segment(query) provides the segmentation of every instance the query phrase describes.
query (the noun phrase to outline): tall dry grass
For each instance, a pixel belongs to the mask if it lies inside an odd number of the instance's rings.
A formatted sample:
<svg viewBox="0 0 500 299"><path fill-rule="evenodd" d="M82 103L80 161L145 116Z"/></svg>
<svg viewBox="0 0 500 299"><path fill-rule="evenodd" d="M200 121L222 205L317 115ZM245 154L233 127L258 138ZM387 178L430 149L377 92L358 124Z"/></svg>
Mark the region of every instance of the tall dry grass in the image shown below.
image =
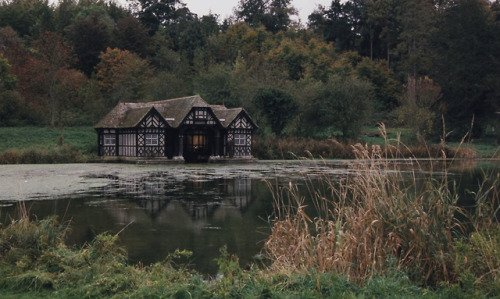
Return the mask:
<svg viewBox="0 0 500 299"><path fill-rule="evenodd" d="M275 271L301 272L315 269L321 272L334 272L345 276L350 280L362 284L375 276L385 274L389 271L400 271L407 274L414 281L423 285L437 285L443 282L456 282L459 275L456 268L455 240L466 236L467 226L481 218L484 223L476 223L476 230L488 226L484 221L485 215L469 215L458 203L459 197L446 171L446 160L441 161L444 165L444 171L423 177L416 176L420 167L417 160L409 158L397 163L387 158L401 157L402 144L395 147L365 146L358 144L352 147L356 159L349 168L349 174L340 179L324 174L319 180L319 186L313 186L311 179L306 177L305 181L309 191L309 204L315 205L318 216L313 218L306 213L306 198L292 182L286 187L272 186L277 216L272 225L271 233L263 249L272 262L270 267ZM498 201L498 179L491 184L492 188L483 188L477 193L479 206L474 211L481 214L496 215L491 204ZM400 165L412 163L416 171L403 171ZM494 224L496 220L490 217L489 225ZM499 271L493 267L489 271Z"/></svg>
<svg viewBox="0 0 500 299"><path fill-rule="evenodd" d="M318 140L311 138L296 138L292 137L286 138L270 137L272 136L262 137L256 136L253 142L253 154L260 159L292 159L297 155L301 156L306 154L315 157L346 159L354 158L350 149L350 144L341 143L334 139Z"/></svg>

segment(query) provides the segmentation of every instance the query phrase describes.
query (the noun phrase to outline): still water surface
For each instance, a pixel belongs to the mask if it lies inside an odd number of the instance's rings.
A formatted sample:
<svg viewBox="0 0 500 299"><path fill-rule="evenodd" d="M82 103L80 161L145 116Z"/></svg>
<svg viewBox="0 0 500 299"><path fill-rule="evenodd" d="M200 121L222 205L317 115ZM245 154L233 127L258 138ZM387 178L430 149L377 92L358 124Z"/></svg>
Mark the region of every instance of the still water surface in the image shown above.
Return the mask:
<svg viewBox="0 0 500 299"><path fill-rule="evenodd" d="M79 246L90 241L98 234L105 232L120 235L120 241L127 249L130 261L146 264L162 260L176 249L186 249L194 252L190 262L194 268L203 273L215 274L217 267L214 258L218 257L220 248L226 244L230 253L235 253L243 266L255 262L254 258L260 251L270 229L270 221L273 217L272 195L266 181L275 184L286 184L290 181L300 184L304 177L312 178L325 173L338 178L348 173L349 161L335 161L316 163L309 161L294 161L276 162L271 161L251 164L228 165L152 165L104 164L30 165L0 165L0 221L6 223L19 215L18 204L23 200L32 217L42 218L55 214L64 222L70 222L72 228L67 243ZM485 165L498 169L497 165L489 163L451 170L452 177L459 182L462 190L474 188L481 182Z"/></svg>

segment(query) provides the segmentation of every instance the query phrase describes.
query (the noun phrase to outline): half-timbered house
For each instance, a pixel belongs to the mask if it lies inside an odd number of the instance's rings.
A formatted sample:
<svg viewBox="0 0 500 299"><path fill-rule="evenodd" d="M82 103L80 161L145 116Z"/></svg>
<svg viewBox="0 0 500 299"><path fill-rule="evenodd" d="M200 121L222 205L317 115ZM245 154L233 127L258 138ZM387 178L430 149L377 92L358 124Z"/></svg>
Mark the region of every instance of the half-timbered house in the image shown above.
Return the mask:
<svg viewBox="0 0 500 299"><path fill-rule="evenodd" d="M118 103L95 127L98 134L98 150L100 156L137 157L165 157L171 159L190 161L207 161L211 158L252 158L252 142L253 132L258 127L243 108L227 108L222 105L210 105L199 96L193 96L146 103Z"/></svg>

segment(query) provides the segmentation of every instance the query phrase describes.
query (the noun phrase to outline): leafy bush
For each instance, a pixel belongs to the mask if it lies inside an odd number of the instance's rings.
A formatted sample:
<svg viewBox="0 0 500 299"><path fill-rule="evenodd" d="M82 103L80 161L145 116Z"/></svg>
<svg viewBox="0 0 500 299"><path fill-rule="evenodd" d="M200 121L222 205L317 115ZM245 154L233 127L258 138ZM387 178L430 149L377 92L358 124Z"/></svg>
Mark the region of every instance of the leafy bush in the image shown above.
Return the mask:
<svg viewBox="0 0 500 299"><path fill-rule="evenodd" d="M470 290L475 290L480 289L484 292L488 292L494 294L500 294L500 229L497 228L493 231L489 232L485 231L472 233L467 239L457 240L456 244L455 261L454 266L459 275L458 279L461 284L466 286Z"/></svg>

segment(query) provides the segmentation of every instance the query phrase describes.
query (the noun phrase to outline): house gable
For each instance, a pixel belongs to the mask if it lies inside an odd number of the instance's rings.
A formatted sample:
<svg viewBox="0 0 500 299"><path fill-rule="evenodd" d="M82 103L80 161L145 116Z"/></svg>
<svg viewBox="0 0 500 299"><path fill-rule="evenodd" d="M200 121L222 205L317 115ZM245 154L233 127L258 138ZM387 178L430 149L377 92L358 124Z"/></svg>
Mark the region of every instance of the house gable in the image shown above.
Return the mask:
<svg viewBox="0 0 500 299"><path fill-rule="evenodd" d="M210 107L193 107L190 112L189 112L181 123L181 125L217 125L221 126L219 121L215 115Z"/></svg>
<svg viewBox="0 0 500 299"><path fill-rule="evenodd" d="M155 108L156 107L152 107L149 111L137 125L138 128L165 128L170 127L166 120L163 117Z"/></svg>
<svg viewBox="0 0 500 299"><path fill-rule="evenodd" d="M252 155L252 150L253 138L252 133L256 126L252 119L250 118L244 110L241 110L234 118L230 123L227 128L226 141L229 152L229 157L247 157Z"/></svg>
<svg viewBox="0 0 500 299"><path fill-rule="evenodd" d="M243 109L228 126L228 129L243 129L252 130L256 128L256 126L254 122L253 121Z"/></svg>

